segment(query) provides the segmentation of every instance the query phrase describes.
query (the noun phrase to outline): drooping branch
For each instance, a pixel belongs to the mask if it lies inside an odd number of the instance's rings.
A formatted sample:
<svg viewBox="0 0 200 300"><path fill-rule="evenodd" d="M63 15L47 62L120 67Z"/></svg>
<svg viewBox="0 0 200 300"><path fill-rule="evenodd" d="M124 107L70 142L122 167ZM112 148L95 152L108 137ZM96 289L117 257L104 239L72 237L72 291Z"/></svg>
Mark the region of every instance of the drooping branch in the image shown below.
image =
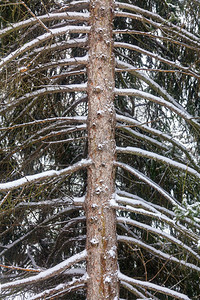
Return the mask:
<svg viewBox="0 0 200 300"><path fill-rule="evenodd" d="M69 20L88 21L89 19L89 13L83 13L75 12L77 13L71 12L67 12L63 13L51 13L44 15L36 17L43 22L46 22L58 20ZM10 34L15 31L17 30L21 30L26 27L31 26L37 23L39 21L34 17L31 18L17 23L15 23L10 26L0 30L0 38L4 37L6 35Z"/></svg>
<svg viewBox="0 0 200 300"><path fill-rule="evenodd" d="M129 224L129 225L138 227L139 228L145 230L161 237L171 242L185 251L187 252L185 253L189 253L198 261L196 262L200 262L200 257L192 248L188 246L178 239L167 233L166 233L163 231L148 225L134 220L122 217L118 217L117 219L119 223Z"/></svg>
<svg viewBox="0 0 200 300"><path fill-rule="evenodd" d="M29 70L28 68L27 70L29 75L33 73L42 71L47 69L60 67L65 66L74 66L83 65L87 65L88 61L88 55L86 55L82 57L67 58L67 59L58 60L54 62L53 61L49 63L45 64L40 64L38 65L34 68ZM23 72L24 75L26 75L26 71ZM22 79L23 77L23 75L22 74Z"/></svg>
<svg viewBox="0 0 200 300"><path fill-rule="evenodd" d="M125 275L120 272L119 271L119 275L118 275L120 280L128 283L133 285L137 287L141 287L149 289L149 290L153 290L162 294L168 295L171 296L176 299L183 300L191 300L185 295L170 289L145 281L142 281L131 278Z"/></svg>
<svg viewBox="0 0 200 300"><path fill-rule="evenodd" d="M10 190L19 188L23 186L37 182L43 180L50 178L56 177L64 175L70 175L75 172L82 168L89 167L87 166L91 165L91 160L82 159L81 161L71 166L64 169L58 171L54 170L51 170L37 174L33 175L28 175L19 179L10 182L4 183L0 183L0 191L8 191Z"/></svg>
<svg viewBox="0 0 200 300"><path fill-rule="evenodd" d="M111 206L117 210L132 212L136 214L138 214L150 217L153 219L155 219L159 222L163 222L169 225L176 230L180 232L181 232L181 234L185 236L196 244L198 244L199 236L196 234L192 232L186 227L178 223L174 220L170 218L163 213L160 212L153 207L151 205L139 200L135 200L128 198L121 197L117 195L115 195L115 201L113 198L111 201ZM121 205L118 204L123 204Z"/></svg>
<svg viewBox="0 0 200 300"><path fill-rule="evenodd" d="M165 215L170 217L170 218L175 220L176 218L176 214L172 211L163 206L161 206L145 200L138 196L124 191L118 190L116 191L117 195L115 197L117 200L119 196L120 196L124 198L130 199L131 203L133 201L138 201L138 204L143 203L143 205L145 208L145 209L156 213L159 212L163 213ZM190 219L186 217L184 219L184 223L190 225L190 227L193 227L197 229L197 233L200 230L199 219L196 219L196 221ZM186 229L187 233L190 233L188 234L193 235L193 232L188 228ZM196 236L195 232L194 235L195 236ZM178 223L180 226L179 222Z"/></svg>
<svg viewBox="0 0 200 300"><path fill-rule="evenodd" d="M144 290L144 293L142 293L137 289L130 284L122 280L120 282L121 286L123 286L123 287L134 295L138 297L140 297L140 299L147 299L147 295L148 297L149 295L150 299L155 300L159 300L158 298L151 294L152 293L147 292L146 288L144 289L140 287L141 290Z"/></svg>
<svg viewBox="0 0 200 300"><path fill-rule="evenodd" d="M29 300L34 300L47 299L45 298L49 296L52 297L56 297L60 295L61 294L66 294L72 291L78 290L86 287L87 279L85 275L78 279L74 279L71 281L65 284L60 284L57 286L51 289L46 290L30 298Z"/></svg>
<svg viewBox="0 0 200 300"><path fill-rule="evenodd" d="M152 246L145 243L137 238L138 239L134 238L125 236L120 236L122 235L118 236L118 241L121 242L135 245L144 249L151 253L157 257L158 257L169 262L170 263L172 262L177 264L183 267L184 268L186 267L195 271L200 272L200 267L196 266L197 265L190 263L185 262L187 261L177 259L176 257L171 254L164 253L163 251L159 250L158 250Z"/></svg>
<svg viewBox="0 0 200 300"><path fill-rule="evenodd" d="M193 70L192 71L189 67L185 67L180 64L173 61L171 61L160 56L137 46L132 45L125 43L115 42L115 47L118 48L123 48L138 52L153 58L173 67L181 70L186 73L186 74L194 77L198 79L200 79L200 75Z"/></svg>
<svg viewBox="0 0 200 300"><path fill-rule="evenodd" d="M137 156L149 158L156 161L166 164L176 169L180 170L186 174L189 174L197 178L198 181L200 179L200 175L197 171L190 167L189 166L166 157L158 154L154 152L147 151L139 148L133 147L127 147L125 148L121 147L117 147L116 149L118 153L127 154L137 155Z"/></svg>
<svg viewBox="0 0 200 300"><path fill-rule="evenodd" d="M193 124L193 118L186 112L185 111L178 108L172 104L161 98L153 95L149 93L134 89L117 89L116 87L115 92L116 95L125 96L133 96L149 100L150 101L156 103L169 109L181 117L189 123ZM195 125L198 126L198 130L200 130L200 124L198 123Z"/></svg>
<svg viewBox="0 0 200 300"><path fill-rule="evenodd" d="M75 123L85 123L87 118L84 116L78 116L74 117L60 117L50 118L38 120L33 120L35 121L20 124L16 124L8 127L2 127L1 126L0 131L7 131L19 128L41 124L43 125L44 124L53 122L58 121L66 121L64 122L72 124Z"/></svg>
<svg viewBox="0 0 200 300"><path fill-rule="evenodd" d="M165 19L159 15L148 10L143 9L138 6L121 2L116 2L117 7L131 11L135 12L141 15L149 18L158 22L162 25L162 29L172 30L171 31L176 35L180 35L180 32L183 38L187 38L190 42L197 45L198 46L200 45L199 40L199 38L195 35L188 31L182 27L175 25L168 20Z"/></svg>
<svg viewBox="0 0 200 300"><path fill-rule="evenodd" d="M1 285L1 289L2 291L8 289L24 286L24 285L36 283L40 281L45 280L54 276L60 274L67 269L74 265L76 263L85 260L87 256L86 250L74 255L73 256L57 265L34 276L29 277L24 279L18 280L17 280L13 282L6 283Z"/></svg>
<svg viewBox="0 0 200 300"><path fill-rule="evenodd" d="M28 93L21 97L11 102L6 104L4 108L0 109L0 113L4 113L12 108L17 106L26 101L32 98L33 98L46 95L48 94L52 94L66 92L85 92L87 89L87 84L85 83L81 84L68 85L50 86L46 86L38 90Z"/></svg>
<svg viewBox="0 0 200 300"><path fill-rule="evenodd" d="M124 71L130 72L132 74L143 81L148 85L157 93L167 101L168 101L178 108L184 111L188 114L188 113L172 96L166 91L164 87L162 87L156 82L151 78L142 72L136 70L138 69L131 64L126 62L122 62L122 61L117 59L116 62L117 67L124 69ZM192 119L192 116L191 117Z"/></svg>
<svg viewBox="0 0 200 300"><path fill-rule="evenodd" d="M64 34L69 33L88 33L90 29L90 27L88 26L72 26L68 25L57 29L51 29L51 31L50 33L46 33L42 35L27 43L11 53L0 61L0 69L2 68L11 61L13 61L13 60L27 51L54 37Z"/></svg>
<svg viewBox="0 0 200 300"><path fill-rule="evenodd" d="M196 160L195 159L192 155L182 144L177 141L171 136L157 129L155 129L144 124L136 120L135 119L120 115L117 115L117 120L136 127L140 128L144 131L154 136L156 136L170 143L174 146L181 150L186 156L192 164L195 169L199 172L200 172L200 168L197 164Z"/></svg>
<svg viewBox="0 0 200 300"><path fill-rule="evenodd" d="M180 209L184 210L183 206L182 208L178 201L174 198L166 191L153 181L145 175L139 171L132 167L126 164L119 162L115 162L115 166L119 167L125 170L138 178L152 187L157 191L165 198L174 206L176 206L180 207Z"/></svg>

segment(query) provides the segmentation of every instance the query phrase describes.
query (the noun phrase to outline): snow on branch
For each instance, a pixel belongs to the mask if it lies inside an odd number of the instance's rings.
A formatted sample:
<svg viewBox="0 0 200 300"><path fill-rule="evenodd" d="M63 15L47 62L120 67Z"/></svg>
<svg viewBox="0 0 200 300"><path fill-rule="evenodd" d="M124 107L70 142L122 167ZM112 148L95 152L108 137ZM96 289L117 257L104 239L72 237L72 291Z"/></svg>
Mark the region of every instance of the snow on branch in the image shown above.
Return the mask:
<svg viewBox="0 0 200 300"><path fill-rule="evenodd" d="M116 87L115 92L116 95L125 96L133 96L141 98L146 99L153 102L161 105L168 108L169 109L177 114L190 123L191 117L188 113L183 110L180 109L171 103L159 97L153 95L149 93L141 91L134 89L117 89ZM200 124L198 124L199 126L200 129Z"/></svg>
<svg viewBox="0 0 200 300"><path fill-rule="evenodd" d="M175 25L168 20L167 20L163 18L159 15L155 13L148 11L137 6L125 3L120 2L116 2L116 6L122 9L124 9L136 12L140 14L141 15L148 17L161 23L163 29L168 29L162 25L167 25L168 27L169 28L174 30L176 34L182 33L183 35L183 37L188 37L190 40L192 42L199 46L200 46L199 39L199 38L182 27Z"/></svg>
<svg viewBox="0 0 200 300"><path fill-rule="evenodd" d="M49 118L38 120L33 120L35 121L19 124L14 125L7 127L0 127L0 131L4 131L11 130L18 128L26 127L27 126L31 126L39 124L44 124L53 122L58 121L66 121L66 123L86 123L87 117L83 116L77 116L73 117L57 117Z"/></svg>
<svg viewBox="0 0 200 300"><path fill-rule="evenodd" d="M6 35L9 34L14 31L23 29L23 28L34 25L35 24L39 21L36 20L38 19L39 20L43 22L46 22L58 20L69 20L88 21L89 19L89 13L71 12L67 12L63 13L50 13L45 15L39 16L36 17L38 18L33 17L27 20L23 21L14 24L10 24L12 25L1 30L0 31L0 38L1 38Z"/></svg>
<svg viewBox="0 0 200 300"><path fill-rule="evenodd" d="M137 77L146 83L157 93L167 101L171 102L176 107L184 112L188 115L188 120L190 117L190 123L196 127L200 129L200 124L197 122L196 121L193 116L188 113L171 95L169 95L167 91L156 82L145 74L143 72L139 71L134 67L130 64L125 62L119 61L121 60L116 60L116 63L117 67L124 69L124 71L125 71L129 72Z"/></svg>
<svg viewBox="0 0 200 300"><path fill-rule="evenodd" d="M118 276L120 281L123 281L135 286L140 287L146 288L152 290L153 290L162 294L168 295L173 297L173 299L186 300L190 300L187 296L181 293L177 292L173 290L168 289L168 288L157 285L150 282L137 280L129 277L123 274L119 271L119 272Z"/></svg>
<svg viewBox="0 0 200 300"><path fill-rule="evenodd" d="M90 27L88 26L66 26L59 28L53 29L52 28L50 34L49 32L37 37L31 41L26 43L26 44L14 51L0 61L0 69L8 63L13 60L17 57L21 55L25 52L31 49L48 40L56 36L57 36L68 33L68 32L73 33L87 33L90 31Z"/></svg>
<svg viewBox="0 0 200 300"><path fill-rule="evenodd" d="M118 242L121 242L136 245L150 252L154 255L160 258L169 262L173 262L177 264L183 266L181 267L186 267L195 271L200 272L200 267L197 266L191 263L187 263L186 261L182 260L180 260L170 254L170 255L165 253L162 251L158 250L155 248L145 243L138 239L126 236L123 236L119 235L118 238Z"/></svg>
<svg viewBox="0 0 200 300"><path fill-rule="evenodd" d="M163 231L151 226L145 224L134 220L122 217L118 217L117 220L117 222L125 224L130 224L128 225L134 226L152 233L169 241L173 243L177 246L178 246L188 253L190 253L196 260L200 262L200 257L192 248L188 246L184 243L171 235Z"/></svg>
<svg viewBox="0 0 200 300"><path fill-rule="evenodd" d="M54 296L52 297L58 296L56 295L60 292L64 293L63 292L67 293L72 291L73 290L77 290L84 287L87 281L86 275L83 275L81 278L77 279L71 279L73 280L65 284L60 284L57 286L51 289L46 290L30 298L29 300L33 300L46 299L46 297L51 295L51 297Z"/></svg>
<svg viewBox="0 0 200 300"><path fill-rule="evenodd" d="M140 297L140 299L146 299L146 296L139 291L134 287L128 283L124 281L122 281L120 282L122 286L133 294L138 297ZM153 298L151 299L156 299L154 298Z"/></svg>
<svg viewBox="0 0 200 300"><path fill-rule="evenodd" d="M178 231L189 239L190 239L197 245L199 240L199 236L192 233L184 226L180 224L177 224L176 221L172 220L168 217L162 213L158 212L160 211L154 212L149 212L151 211L145 209L146 208L144 205L144 209L142 204L143 203L136 203L136 204L130 200L122 200L121 198L120 203L124 205L123 206L116 203L115 204L113 200L111 200L111 207L117 210L132 212L136 214L137 214L150 217L154 220L158 220L158 222L163 222L169 225L173 228ZM140 205L142 208L135 208ZM117 199L116 202L118 202Z"/></svg>
<svg viewBox="0 0 200 300"><path fill-rule="evenodd" d="M0 113L4 112L8 110L13 107L16 107L16 105L19 105L25 101L31 98L47 95L45 94L51 94L65 92L86 92L87 90L87 83L82 83L84 84L75 84L67 85L51 86L47 86L38 90L28 93L21 97L11 102L5 106L5 107L0 110Z"/></svg>
<svg viewBox="0 0 200 300"><path fill-rule="evenodd" d="M34 55L40 54L42 51L43 53L45 52L57 50L64 50L69 48L80 47L85 47L87 43L87 37L78 37L69 40L65 40L60 42L53 43L53 42L47 45L38 48L32 49L34 50L29 53L29 57L33 56ZM17 60L20 61L20 60L21 59Z"/></svg>
<svg viewBox="0 0 200 300"><path fill-rule="evenodd" d="M198 179L200 179L200 175L197 171L190 167L184 164L180 163L176 161L166 157L153 152L147 151L140 148L132 147L127 147L125 148L121 147L117 147L116 149L118 153L126 154L130 154L139 156L149 158L156 161L166 164L174 168L182 171L186 173L184 174L189 174L197 178Z"/></svg>
<svg viewBox="0 0 200 300"><path fill-rule="evenodd" d="M130 135L136 137L136 138L154 145L163 150L168 151L169 149L169 147L165 145L165 144L158 141L157 140L146 135L145 135L133 130L130 128L126 126L120 125L122 124L117 124L117 128L118 128L122 131L124 131Z"/></svg>
<svg viewBox="0 0 200 300"><path fill-rule="evenodd" d="M74 265L76 263L85 260L87 255L86 250L85 250L81 252L77 254L76 254L64 261L55 266L37 274L37 275L22 279L7 283L1 285L1 290L9 289L19 287L26 285L35 283L39 281L45 280L52 277L62 273L64 271Z"/></svg>
<svg viewBox="0 0 200 300"><path fill-rule="evenodd" d="M115 196L116 200L112 199L111 202L111 207L117 210L127 211L132 212L136 214L144 215L153 218L151 219L156 219L161 222L164 222L169 225L176 230L180 232L188 238L190 239L197 244L198 244L199 236L189 230L184 226L171 219L164 214L158 211L154 208L144 202L138 201L139 200L134 200L127 198L121 197L117 195ZM118 203L123 204L123 206L118 204Z"/></svg>
<svg viewBox="0 0 200 300"><path fill-rule="evenodd" d="M85 9L88 9L89 7L90 0L81 0L83 1L79 0L81 1L71 1L69 4L65 5L63 4L61 8L58 10L57 11L57 12L68 11L77 11Z"/></svg>
<svg viewBox="0 0 200 300"><path fill-rule="evenodd" d="M117 121L123 122L128 124L133 125L140 128L144 131L159 137L171 143L175 146L179 148L186 156L187 157L198 172L200 172L200 169L196 162L195 158L194 158L182 144L177 141L173 139L173 137L156 129L152 128L151 128L140 122L136 120L135 119L120 115L117 114L116 119L117 117ZM197 125L200 126L200 124Z"/></svg>
<svg viewBox="0 0 200 300"><path fill-rule="evenodd" d="M141 180L153 188L157 191L165 198L174 206L178 206L179 208L184 210L184 208L182 208L176 199L171 196L170 195L170 194L153 181L148 177L139 171L128 165L120 162L115 162L115 166L119 167L127 171Z"/></svg>
<svg viewBox="0 0 200 300"><path fill-rule="evenodd" d="M122 198L127 200L128 198L131 202L136 200L137 201L143 203L143 206L145 203L145 209L156 213L161 212L167 216L170 216L173 220L176 216L175 213L165 207L155 204L151 202L151 203L138 196L124 191L118 190L116 191L117 195L113 198L120 202ZM196 222L195 221L190 219L190 218L185 217L184 220L185 223L190 224L191 227L196 227L199 231L200 229L200 225ZM187 229L187 233L191 234L190 235L190 236L194 234L194 232L188 228ZM180 226L179 222L177 222L179 226ZM121 198L120 196L119 198L119 195L123 197ZM194 235L195 237L196 240L196 235Z"/></svg>
<svg viewBox="0 0 200 300"><path fill-rule="evenodd" d="M43 141L43 142L47 139L51 138L52 137L59 136L64 134L68 134L74 132L83 131L81 130L86 130L87 128L86 124L82 124L84 125L78 125L65 129L56 131L52 131L48 134L44 136L41 136L37 138L33 139L33 137L30 137L28 141L29 142L33 144L39 141ZM48 142L48 141L45 143L54 143L63 142L63 140L58 140L60 141L56 141ZM73 141L75 139L69 139L69 141ZM27 140L23 145L23 146L27 144ZM68 141L66 140L65 140L66 142ZM86 137L81 137L84 138Z"/></svg>
<svg viewBox="0 0 200 300"><path fill-rule="evenodd" d="M169 95L167 91L156 82L145 74L143 72L139 71L129 63L125 62L123 62L117 59L116 62L117 67L124 69L124 71L126 71L132 73L137 77L147 83L155 92L160 94L165 100L170 102L178 108L183 110L187 113L183 107L170 95Z"/></svg>
<svg viewBox="0 0 200 300"><path fill-rule="evenodd" d="M72 66L81 65L87 65L88 61L88 55L86 55L82 57L77 57L64 59L53 61L49 63L45 64L38 64L35 68L31 69L30 69L29 73L32 73L38 71L42 71L49 68L55 68L65 66L69 66L74 65ZM23 73L27 74L24 72L23 72Z"/></svg>
<svg viewBox="0 0 200 300"><path fill-rule="evenodd" d="M26 185L31 184L35 182L47 179L64 175L69 175L77 171L82 168L87 167L91 164L91 160L82 159L81 161L71 166L64 169L58 171L54 170L51 170L36 174L32 175L28 175L19 179L9 182L4 183L0 183L0 192L4 191L8 191L10 190L19 188Z"/></svg>
<svg viewBox="0 0 200 300"><path fill-rule="evenodd" d="M58 198L50 200L39 201L33 202L32 201L26 202L21 202L16 205L13 209L14 210L25 208L41 208L47 206L52 207L56 206L57 208L60 204L60 206L69 206L69 204L73 204L75 206L83 207L85 197L76 197L71 199L67 197L61 197L63 198ZM6 198L8 194L2 199L5 201L4 199ZM3 202L0 202L0 206L1 208L1 203Z"/></svg>
<svg viewBox="0 0 200 300"><path fill-rule="evenodd" d="M185 67L176 62L172 61L171 61L149 51L145 50L144 49L134 45L126 44L128 43L115 42L114 45L117 48L124 48L132 50L143 54L153 58L162 62L173 67L177 68L181 70L188 75L190 75L195 77L198 79L200 79L200 75L194 71L189 68L190 67Z"/></svg>

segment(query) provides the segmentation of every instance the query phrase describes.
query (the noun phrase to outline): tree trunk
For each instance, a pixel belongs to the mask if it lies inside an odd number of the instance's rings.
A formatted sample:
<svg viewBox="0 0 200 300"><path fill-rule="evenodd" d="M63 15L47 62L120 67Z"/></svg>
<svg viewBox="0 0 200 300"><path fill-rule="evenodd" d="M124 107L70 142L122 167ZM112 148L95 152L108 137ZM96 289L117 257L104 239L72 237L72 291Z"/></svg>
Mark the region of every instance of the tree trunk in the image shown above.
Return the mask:
<svg viewBox="0 0 200 300"><path fill-rule="evenodd" d="M110 208L110 204L114 191L114 168L113 164L115 157L115 148L114 131L115 127L114 96L114 68L113 45L112 29L113 15L113 0L90 0L91 26L91 31L89 37L89 55L88 78L88 142L89 156L93 162L92 166L88 169L88 187L86 203L87 221L87 251L88 255L87 262L88 286L87 287L87 300L93 300L118 299L119 289L117 270L117 262L116 219L116 215L114 210Z"/></svg>

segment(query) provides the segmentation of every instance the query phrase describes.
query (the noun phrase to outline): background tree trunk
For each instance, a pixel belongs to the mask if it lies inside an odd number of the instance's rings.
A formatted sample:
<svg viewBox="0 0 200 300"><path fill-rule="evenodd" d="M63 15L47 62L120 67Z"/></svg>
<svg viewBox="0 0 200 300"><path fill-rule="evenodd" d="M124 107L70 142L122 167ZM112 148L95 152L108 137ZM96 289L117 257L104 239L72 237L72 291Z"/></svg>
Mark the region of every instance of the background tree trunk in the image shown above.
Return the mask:
<svg viewBox="0 0 200 300"><path fill-rule="evenodd" d="M116 228L116 215L114 210L110 208L110 201L114 192L114 169L113 164L115 156L115 142L114 138L115 116L113 101L114 97L114 63L112 34L113 4L112 0L101 0L97 1L91 1L90 9L91 13L91 31L89 39L89 56L88 79L88 141L89 157L92 159L93 163L88 172L88 188L86 204L87 220L87 251L88 255L87 266L88 280L87 299L113 299L118 298L117 259Z"/></svg>

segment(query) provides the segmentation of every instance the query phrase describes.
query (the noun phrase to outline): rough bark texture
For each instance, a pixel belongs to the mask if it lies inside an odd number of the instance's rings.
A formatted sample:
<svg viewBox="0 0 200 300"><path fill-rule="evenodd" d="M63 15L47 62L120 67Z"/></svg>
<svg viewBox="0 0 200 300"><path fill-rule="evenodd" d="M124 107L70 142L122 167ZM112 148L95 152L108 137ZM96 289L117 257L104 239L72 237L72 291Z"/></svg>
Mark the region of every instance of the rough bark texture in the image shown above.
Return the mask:
<svg viewBox="0 0 200 300"><path fill-rule="evenodd" d="M87 300L93 300L118 299L119 287L118 283L117 268L116 216L109 202L114 192L114 168L113 164L115 156L115 142L114 138L115 118L114 106L113 102L114 98L114 67L113 46L112 31L113 9L113 0L92 0L90 4L91 20L91 30L89 38L89 56L88 79L88 99L89 103L88 120L88 138L89 156L93 162L88 171L88 190L86 202L87 220L87 251L88 255L87 264L88 281L87 292Z"/></svg>

